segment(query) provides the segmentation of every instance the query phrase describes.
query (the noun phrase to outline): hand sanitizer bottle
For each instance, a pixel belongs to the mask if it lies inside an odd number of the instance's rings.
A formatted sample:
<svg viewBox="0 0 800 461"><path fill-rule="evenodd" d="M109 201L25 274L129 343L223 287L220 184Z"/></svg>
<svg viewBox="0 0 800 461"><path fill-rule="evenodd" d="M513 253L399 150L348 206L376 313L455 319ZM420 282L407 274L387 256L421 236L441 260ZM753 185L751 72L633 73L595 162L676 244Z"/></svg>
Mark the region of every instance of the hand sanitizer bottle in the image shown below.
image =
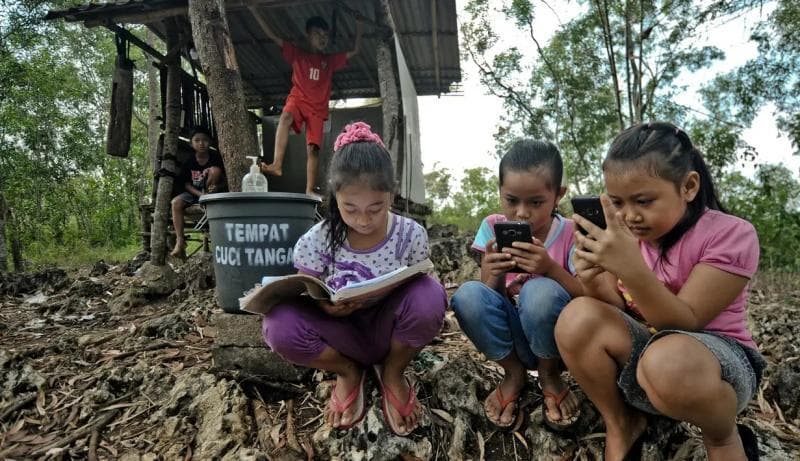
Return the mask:
<svg viewBox="0 0 800 461"><path fill-rule="evenodd" d="M257 162L257 157L253 156L248 156L246 157L252 160L252 164L250 168L250 172L243 177L242 182L242 192L268 192L268 182L265 176L261 172Z"/></svg>

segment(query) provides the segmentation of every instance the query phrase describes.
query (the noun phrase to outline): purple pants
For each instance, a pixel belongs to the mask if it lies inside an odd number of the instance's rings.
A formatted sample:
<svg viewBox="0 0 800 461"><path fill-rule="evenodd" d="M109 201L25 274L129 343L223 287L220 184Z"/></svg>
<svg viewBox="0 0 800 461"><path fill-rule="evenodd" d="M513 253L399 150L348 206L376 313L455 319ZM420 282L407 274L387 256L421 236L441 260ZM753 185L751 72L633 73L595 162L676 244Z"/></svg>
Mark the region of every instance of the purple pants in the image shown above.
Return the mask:
<svg viewBox="0 0 800 461"><path fill-rule="evenodd" d="M441 328L447 301L445 291L439 282L424 274L392 292L382 304L359 310L346 317L333 317L311 302L298 301L276 305L263 317L262 334L268 346L289 362L305 366L320 356L325 347L329 347L365 366L382 362L388 353L392 339L413 348L420 348L430 343Z"/></svg>

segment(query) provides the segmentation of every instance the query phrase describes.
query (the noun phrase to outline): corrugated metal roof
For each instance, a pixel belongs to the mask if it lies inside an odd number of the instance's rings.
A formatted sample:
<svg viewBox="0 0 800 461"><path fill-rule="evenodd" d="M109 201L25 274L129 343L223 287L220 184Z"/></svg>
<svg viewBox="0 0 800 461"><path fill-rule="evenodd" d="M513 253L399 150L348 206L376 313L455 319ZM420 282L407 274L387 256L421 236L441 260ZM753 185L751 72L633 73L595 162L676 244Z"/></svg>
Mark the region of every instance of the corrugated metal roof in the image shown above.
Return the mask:
<svg viewBox="0 0 800 461"><path fill-rule="evenodd" d="M419 95L435 95L449 92L452 85L457 85L461 80L455 0L392 0L390 4L396 32ZM291 70L281 57L279 48L267 38L243 2L236 4L229 1L227 17L244 83L249 107L259 107L282 103L290 88ZM303 46L305 20L312 16L323 16L331 25L334 11L338 7L336 32L329 46L329 52L352 50L355 33L355 19L345 10L356 9L368 18L374 18L373 0L345 1L340 0L287 2L263 0L258 7L262 16L281 38ZM379 97L376 55L380 30L369 24L364 24L364 33L360 52L346 68L336 73L333 82L332 99L342 99L352 97ZM186 7L186 0L117 0L106 3L92 3L68 9L48 12L47 19L63 18L69 21L85 21L96 23L106 20L123 18L129 15L173 9L178 13L177 19L183 27L189 28L188 18L180 9ZM436 8L438 48L433 46L432 1ZM146 25L163 37L163 24L158 21ZM437 54L438 50L438 82L437 77Z"/></svg>

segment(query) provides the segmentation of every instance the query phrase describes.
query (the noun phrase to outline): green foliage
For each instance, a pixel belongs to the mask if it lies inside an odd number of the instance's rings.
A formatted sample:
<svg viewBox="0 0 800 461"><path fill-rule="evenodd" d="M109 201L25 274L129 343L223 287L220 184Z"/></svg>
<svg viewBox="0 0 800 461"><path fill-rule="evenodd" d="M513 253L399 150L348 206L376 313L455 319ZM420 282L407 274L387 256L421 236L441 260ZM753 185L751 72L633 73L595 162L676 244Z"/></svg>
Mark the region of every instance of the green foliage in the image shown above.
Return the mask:
<svg viewBox="0 0 800 461"><path fill-rule="evenodd" d="M754 181L729 171L743 160L754 160L758 153L742 139L742 133L767 102L776 104L779 128L788 133L800 152L800 33L800 1L724 0L698 3L690 0L625 2L586 0L571 5L578 13L560 26L546 43L533 25L541 8L552 8L548 3L520 0L501 2L468 0L465 10L467 18L462 24L463 56L477 65L482 84L489 92L503 98L506 110L495 132L497 156L517 137L532 137L556 142L562 151L569 194L601 192L602 186L601 163L610 140L623 128L640 121L667 120L681 125L702 149L722 194L735 213L748 219L759 229L764 266L795 270L800 266L796 242L800 236L798 184L792 172L777 166L761 166ZM676 97L687 89L681 78L725 58L721 50L703 44L703 34L741 14L774 7L773 12L754 29L753 38L759 46L759 56L739 69L718 77L700 92L703 111L675 103ZM449 222L465 221L465 210L456 208L456 199L434 209ZM503 39L500 28L525 33L524 41ZM461 214L445 214L457 209Z"/></svg>
<svg viewBox="0 0 800 461"><path fill-rule="evenodd" d="M720 49L700 45L698 29L710 18L731 14L715 3L705 7L689 0L676 0L662 7L658 2L622 2L586 1L579 3L580 12L557 30L547 43L541 42L534 25L538 9L550 7L540 2L517 0L494 7L498 3L485 0L470 0L466 8L468 18L461 27L464 55L478 66L482 82L490 92L503 98L508 112L500 122L496 135L498 153L502 152L513 138L522 136L551 140L560 146L564 159L566 176L571 190L579 194L596 187L600 177L599 167L608 143L621 129L639 121L655 119L673 120L689 128L698 122L686 108L673 102L675 95L684 89L680 83L681 73L698 71L725 57ZM741 152L735 149L741 144L738 129L723 133L716 131L710 150L720 168L733 162ZM526 32L529 39L528 45L517 43L506 49L495 29L500 21Z"/></svg>
<svg viewBox="0 0 800 461"><path fill-rule="evenodd" d="M800 240L800 184L785 167L776 165L761 165L758 169L754 180L749 179L738 173L727 175L720 184L721 198L729 212L746 219L754 225L758 233L761 246L761 264L763 268L796 271L800 264L800 248L797 244Z"/></svg>
<svg viewBox="0 0 800 461"><path fill-rule="evenodd" d="M105 29L86 29L83 25L41 21L49 4L36 1L14 0L2 3L5 14L0 15L0 159L0 191L12 212L6 236L20 239L26 259L46 263L49 256L68 254L93 248L110 248L130 245L139 230L138 205L146 155L146 128L134 119L131 152L129 159L112 158L104 154L105 133L108 117L108 103L115 50L112 35ZM145 98L137 94L135 112L147 113ZM136 87L144 87L141 74Z"/></svg>
<svg viewBox="0 0 800 461"><path fill-rule="evenodd" d="M777 120L779 128L786 132L792 140L796 153L800 155L800 33L800 3L795 0L781 0L771 3L777 6L775 10L755 28L752 38L758 45L759 55L732 72L720 76L705 90L704 99L709 103L713 103L716 111L743 124L749 124L766 103L773 103L777 109ZM760 2L745 2L746 6L761 7Z"/></svg>
<svg viewBox="0 0 800 461"><path fill-rule="evenodd" d="M460 229L467 232L475 232L485 216L498 212L500 205L498 191L498 178L490 169L483 167L472 168L464 170L464 176L460 182L460 188L453 193L452 180L452 175L447 169L434 167L433 171L425 174L426 190L429 194L428 201L434 212L431 218L431 224L454 224Z"/></svg>

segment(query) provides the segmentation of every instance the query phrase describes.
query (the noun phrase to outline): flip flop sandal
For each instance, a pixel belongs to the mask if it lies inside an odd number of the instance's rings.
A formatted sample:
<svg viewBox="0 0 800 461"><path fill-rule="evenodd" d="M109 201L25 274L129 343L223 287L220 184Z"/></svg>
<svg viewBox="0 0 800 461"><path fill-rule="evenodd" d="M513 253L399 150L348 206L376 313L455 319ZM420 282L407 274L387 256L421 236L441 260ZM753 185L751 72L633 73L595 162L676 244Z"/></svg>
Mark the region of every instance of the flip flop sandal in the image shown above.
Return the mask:
<svg viewBox="0 0 800 461"><path fill-rule="evenodd" d="M492 424L501 429L507 429L513 426L519 415L519 404L518 400L520 395L520 392L513 394L507 398L504 397L499 385L495 389L495 398L500 405L500 416L504 413L508 405L515 402L516 408L511 421L508 425L500 424L499 421L493 421L486 412L485 403L484 404L484 412L486 417Z"/></svg>
<svg viewBox="0 0 800 461"><path fill-rule="evenodd" d="M558 394L542 389L543 396L542 403L543 418L546 425L550 428L556 431L562 431L570 428L578 421L581 414L580 406L578 406L573 414L567 419L562 418L562 419L556 421L552 420L548 417L548 409L546 403L546 399L550 398L554 400L560 411L563 400L570 394L570 387L566 387Z"/></svg>
<svg viewBox="0 0 800 461"><path fill-rule="evenodd" d="M353 389L342 403L336 395L336 386L334 385L329 403L330 408L337 413L343 413L349 409L354 405L358 405L355 419L349 425L341 425L335 428L344 430L349 429L361 421L366 414L366 408L364 396L364 389L366 372L363 372L359 385Z"/></svg>
<svg viewBox="0 0 800 461"><path fill-rule="evenodd" d="M416 391L408 377L404 376L409 389L409 395L407 401L403 403L383 384L382 377L382 368L378 365L373 366L381 389L382 399L382 409L385 421L394 434L401 436L406 436L412 433L416 428L418 424L407 430L401 432L398 428L397 423L392 417L387 405L391 405L397 412L400 416L404 418L410 415L414 410L417 402L416 397Z"/></svg>

